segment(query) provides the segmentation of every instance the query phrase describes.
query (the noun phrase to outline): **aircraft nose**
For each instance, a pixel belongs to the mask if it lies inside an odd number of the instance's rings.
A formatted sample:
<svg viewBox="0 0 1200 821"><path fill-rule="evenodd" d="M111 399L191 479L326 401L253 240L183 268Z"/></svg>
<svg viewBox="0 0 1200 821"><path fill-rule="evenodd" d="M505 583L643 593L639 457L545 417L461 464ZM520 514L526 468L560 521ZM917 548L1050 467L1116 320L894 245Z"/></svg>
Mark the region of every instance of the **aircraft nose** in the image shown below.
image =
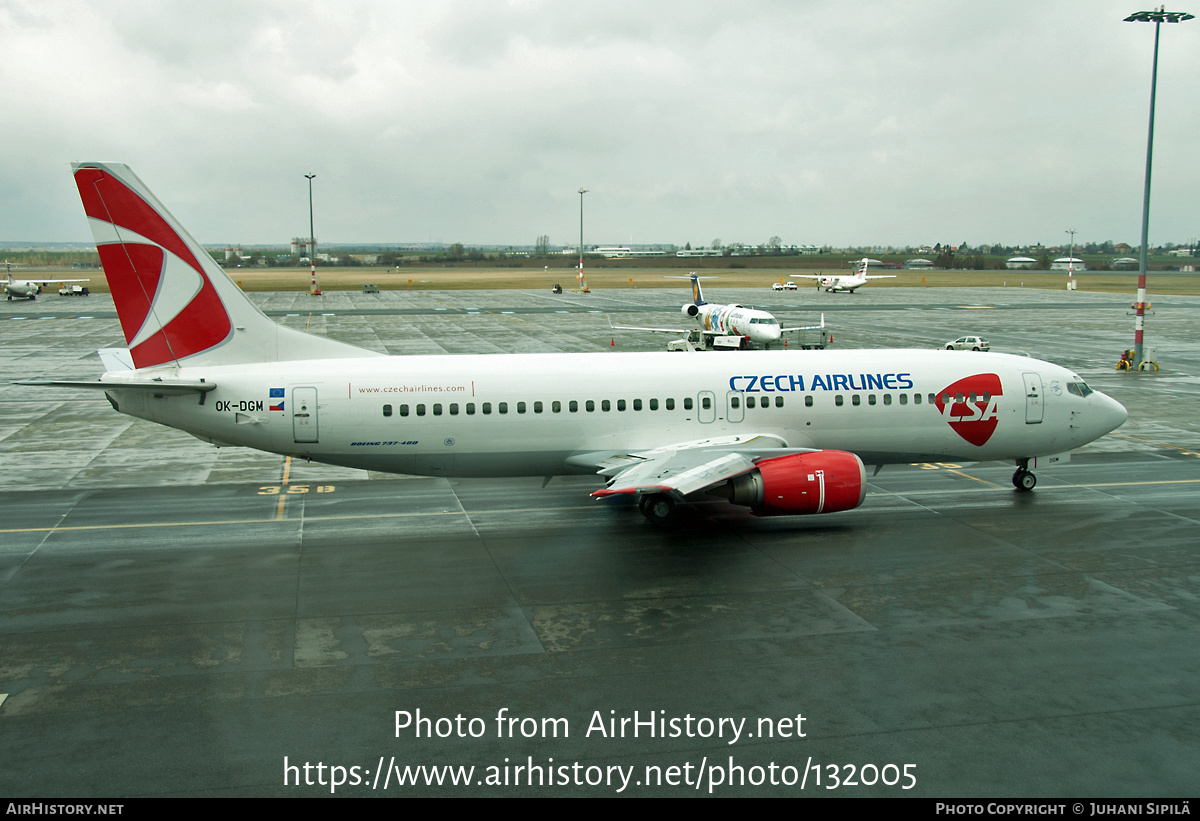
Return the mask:
<svg viewBox="0 0 1200 821"><path fill-rule="evenodd" d="M1096 420L1100 429L1096 436L1101 436L1121 426L1128 419L1128 412L1125 407L1115 400L1105 394L1096 392L1093 398L1100 400L1094 404L1097 404Z"/></svg>

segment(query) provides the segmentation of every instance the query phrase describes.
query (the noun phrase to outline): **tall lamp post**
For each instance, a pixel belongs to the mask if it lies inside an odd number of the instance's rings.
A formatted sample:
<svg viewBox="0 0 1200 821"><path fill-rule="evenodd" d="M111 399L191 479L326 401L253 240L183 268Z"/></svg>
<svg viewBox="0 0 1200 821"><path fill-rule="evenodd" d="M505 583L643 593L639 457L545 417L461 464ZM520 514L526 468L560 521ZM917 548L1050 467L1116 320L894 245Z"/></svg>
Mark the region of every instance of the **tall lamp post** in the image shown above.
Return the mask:
<svg viewBox="0 0 1200 821"><path fill-rule="evenodd" d="M1068 267L1068 279L1067 290L1075 290L1075 284L1073 278L1073 254L1075 229L1066 229L1066 233L1071 237L1067 255Z"/></svg>
<svg viewBox="0 0 1200 821"><path fill-rule="evenodd" d="M317 286L315 270L315 265L316 247L313 218L312 181L316 175L314 174L305 174L308 184L310 219L309 253L310 259L311 282L310 295L320 295L321 293Z"/></svg>
<svg viewBox="0 0 1200 821"><path fill-rule="evenodd" d="M577 274L580 292L584 291L583 272L584 267L583 248L583 219L584 215L583 196L589 189L580 188L578 192L580 196L580 226L578 274Z"/></svg>
<svg viewBox="0 0 1200 821"><path fill-rule="evenodd" d="M1156 87L1157 66L1159 43L1159 31L1161 22L1176 23L1192 19L1194 15L1182 12L1166 12L1163 6L1157 10L1137 12L1125 18L1124 22L1154 22L1155 33L1146 160L1138 286L1135 325L1135 342L1132 366L1141 371L1144 360L1143 344L1148 248L1148 229Z"/></svg>

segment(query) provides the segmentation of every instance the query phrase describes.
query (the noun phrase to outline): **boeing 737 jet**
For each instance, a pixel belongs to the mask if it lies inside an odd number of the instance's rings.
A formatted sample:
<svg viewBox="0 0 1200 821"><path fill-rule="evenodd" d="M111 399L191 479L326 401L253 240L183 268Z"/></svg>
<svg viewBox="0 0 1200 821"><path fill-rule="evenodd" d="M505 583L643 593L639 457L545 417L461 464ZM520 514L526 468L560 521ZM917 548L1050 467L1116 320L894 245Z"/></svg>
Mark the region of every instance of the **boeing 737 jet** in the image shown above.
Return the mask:
<svg viewBox="0 0 1200 821"><path fill-rule="evenodd" d="M259 311L127 166L86 162L73 170L129 348L127 359L108 353L109 370L96 381L40 383L100 388L117 411L177 428L215 444L244 446L325 463L408 474L497 477L592 473L604 478L594 496L633 496L649 520L670 521L681 502L717 497L762 515L824 513L856 508L866 498L865 464L958 460L1014 460L1014 486L1027 491L1037 482L1029 467L1035 458L1069 451L1112 431L1126 419L1126 409L1065 368L1027 357L937 350L753 351L730 357L677 356L669 353L584 353L391 357L280 326Z"/></svg>
<svg viewBox="0 0 1200 821"><path fill-rule="evenodd" d="M858 288L864 286L870 279L891 278L896 278L896 275L867 275L868 266L871 261L867 258L863 258L859 262L854 274L838 276L804 275L795 275L796 277L817 280L819 288L823 288L827 292L836 292L840 291L852 293Z"/></svg>
<svg viewBox="0 0 1200 821"><path fill-rule="evenodd" d="M693 302L682 305L681 312L698 323L697 329L705 348L713 347L715 340L735 340L737 347L744 347L746 342L766 346L779 341L784 333L799 331L819 330L824 328L824 315L819 326L782 328L776 318L768 312L735 304L711 304L704 301L699 281L700 277L694 271L688 278L692 283ZM617 329L656 332L689 335L691 331L683 329L625 326L613 325Z"/></svg>

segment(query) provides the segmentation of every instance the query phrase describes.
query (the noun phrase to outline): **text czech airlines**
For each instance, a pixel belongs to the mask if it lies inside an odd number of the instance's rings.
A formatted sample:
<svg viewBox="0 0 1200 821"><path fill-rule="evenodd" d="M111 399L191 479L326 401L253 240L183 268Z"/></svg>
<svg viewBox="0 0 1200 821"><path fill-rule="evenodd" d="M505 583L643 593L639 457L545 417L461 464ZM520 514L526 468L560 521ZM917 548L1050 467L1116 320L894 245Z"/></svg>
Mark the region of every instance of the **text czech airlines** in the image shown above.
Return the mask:
<svg viewBox="0 0 1200 821"><path fill-rule="evenodd" d="M848 391L887 390L907 390L913 388L914 384L909 373L870 374L817 374L807 381L804 375L747 375L731 377L729 381L730 390L747 393L768 392L804 392L841 390Z"/></svg>

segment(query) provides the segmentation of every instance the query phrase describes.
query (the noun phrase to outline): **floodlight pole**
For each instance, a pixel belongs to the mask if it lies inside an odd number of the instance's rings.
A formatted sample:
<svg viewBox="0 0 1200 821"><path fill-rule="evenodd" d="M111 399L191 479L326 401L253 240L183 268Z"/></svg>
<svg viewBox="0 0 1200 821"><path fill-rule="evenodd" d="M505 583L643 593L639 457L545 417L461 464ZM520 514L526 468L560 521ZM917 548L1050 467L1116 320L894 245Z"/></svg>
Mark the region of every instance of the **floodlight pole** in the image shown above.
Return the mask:
<svg viewBox="0 0 1200 821"><path fill-rule="evenodd" d="M308 184L310 219L309 255L310 259L311 283L310 295L320 295L320 291L317 286L315 269L316 244L315 239L313 215L312 182L316 175L314 174L305 174Z"/></svg>
<svg viewBox="0 0 1200 821"><path fill-rule="evenodd" d="M1067 255L1068 263L1068 281L1067 290L1073 290L1073 253L1075 229L1066 229L1066 233L1070 235L1070 244Z"/></svg>
<svg viewBox="0 0 1200 821"><path fill-rule="evenodd" d="M580 196L580 228L578 274L577 274L580 291L582 291L584 286L583 279L584 262L583 249L583 239L584 235L583 226L584 214L583 195L588 192L588 189L580 188L578 192Z"/></svg>
<svg viewBox="0 0 1200 821"><path fill-rule="evenodd" d="M1166 12L1163 6L1157 10L1138 12L1125 18L1124 22L1154 22L1155 33L1149 115L1148 137L1145 175L1138 285L1135 325L1135 343L1132 366L1140 371L1144 358L1144 320L1146 301L1146 286L1148 259L1148 230L1156 89L1156 81L1160 26L1162 22L1176 23L1192 19L1194 15L1182 12Z"/></svg>

